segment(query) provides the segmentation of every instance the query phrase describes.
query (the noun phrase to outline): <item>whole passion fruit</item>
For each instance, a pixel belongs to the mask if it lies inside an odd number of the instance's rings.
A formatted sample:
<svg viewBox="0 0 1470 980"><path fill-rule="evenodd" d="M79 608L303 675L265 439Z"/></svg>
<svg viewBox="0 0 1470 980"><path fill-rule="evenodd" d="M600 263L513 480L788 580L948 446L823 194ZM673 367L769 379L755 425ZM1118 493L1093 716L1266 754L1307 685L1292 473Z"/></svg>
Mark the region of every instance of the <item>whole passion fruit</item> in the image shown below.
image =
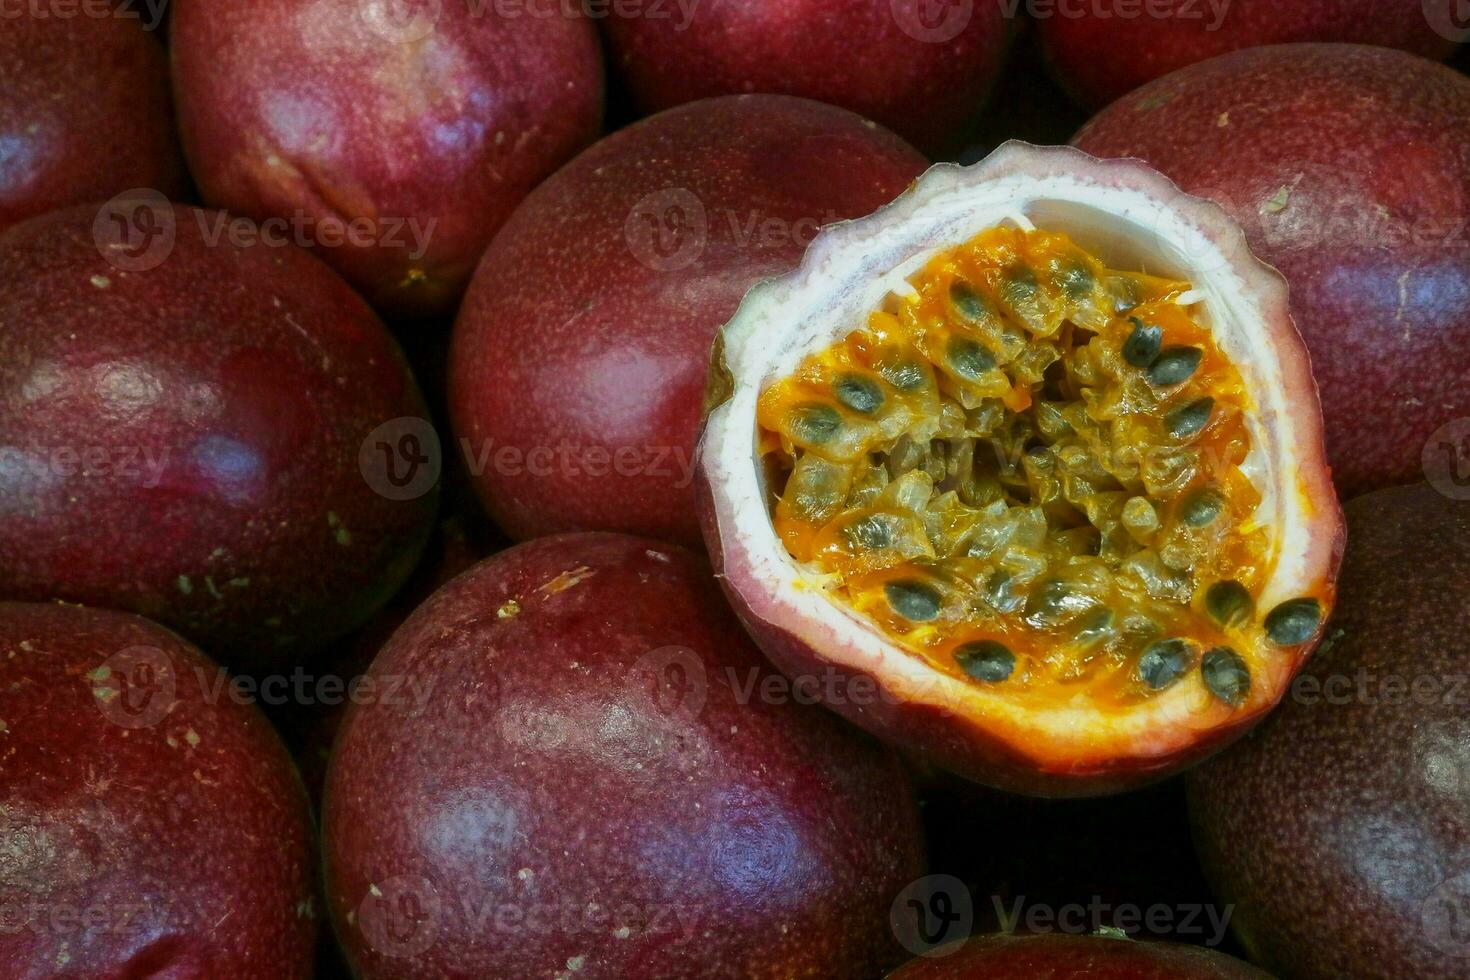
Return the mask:
<svg viewBox="0 0 1470 980"><path fill-rule="evenodd" d="M374 662L369 675L381 681L398 678L432 696L350 707L331 760L324 811L325 857L332 919L359 977L630 977L675 979L773 977L869 978L891 963L890 903L920 872L919 816L895 756L830 713L797 702L743 635L700 558L648 539L594 533L540 539L501 553L451 581L409 618Z"/></svg>
<svg viewBox="0 0 1470 980"><path fill-rule="evenodd" d="M437 501L424 402L397 346L371 310L340 278L300 248L268 246L248 220L144 198L68 209L22 223L0 237L0 556L0 598L33 600L62 599L137 612L169 625L239 667L263 667L311 650L365 622L407 578L431 530Z"/></svg>
<svg viewBox="0 0 1470 980"><path fill-rule="evenodd" d="M1344 496L1421 479L1421 453L1431 434L1448 421L1470 415L1470 386L1453 381L1470 376L1470 139L1470 80L1449 68L1381 47L1321 44L1277 46L1243 51L1184 69L1140 89L1099 114L1076 135L1076 146L1102 157L1141 157L1190 191L1217 201L1243 226L1256 253L1280 270L1290 283L1292 310L1311 352L1327 423L1329 461Z"/></svg>
<svg viewBox="0 0 1470 980"><path fill-rule="evenodd" d="M1060 82L1082 102L1096 109L1159 77L1213 57L1246 48L1296 42L1347 42L1396 48L1442 61L1470 34L1470 26L1455 10L1456 0L1254 0L1172 0L1146 5L1117 0L1069 4L1032 5L1050 66Z"/></svg>
<svg viewBox="0 0 1470 980"><path fill-rule="evenodd" d="M1332 601L1343 526L1322 454L1321 421L1305 350L1287 311L1285 283L1250 254L1240 230L1213 204L1187 196L1146 166L1009 143L974 168L939 165L890 207L820 235L796 273L754 288L718 339L699 465L708 544L721 580L762 649L788 674L871 678L880 696L828 703L860 724L963 774L1004 788L1049 795L1102 793L1168 774L1218 747L1266 713L1315 644Z"/></svg>
<svg viewBox="0 0 1470 980"><path fill-rule="evenodd" d="M23 11L19 4L0 15L0 233L15 222L64 206L105 199L134 187L152 188L172 197L182 195L187 185L174 128L166 55L161 45L136 22L122 17L48 16L40 4Z"/></svg>
<svg viewBox="0 0 1470 980"><path fill-rule="evenodd" d="M890 200L922 171L926 162L899 138L842 109L784 96L747 96L710 100L678 108L622 130L583 154L530 195L486 253L456 324L450 358L450 405L456 434L480 496L501 526L516 539L573 530L621 531L698 544L692 473L710 343L752 284L793 269L820 225L869 213Z"/></svg>
<svg viewBox="0 0 1470 980"><path fill-rule="evenodd" d="M306 795L283 746L260 711L215 693L225 680L220 668L176 635L137 616L74 606L0 602L0 964L0 975L17 980L155 977L222 977L263 980L310 977L316 922L310 818Z"/></svg>
<svg viewBox="0 0 1470 980"><path fill-rule="evenodd" d="M1043 977L1058 980L1271 980L1269 975L1241 961L1212 950L1176 944L1144 943L1111 937L1053 934L1028 936L992 935L969 941L961 948L936 957L917 959L890 975L889 980L1014 980Z"/></svg>
<svg viewBox="0 0 1470 980"><path fill-rule="evenodd" d="M489 240L528 191L597 136L603 109L603 69L596 29L575 4L518 5L427 0L195 0L175 5L170 41L182 132L195 179L208 203L280 225L280 233L321 246L322 256L378 306L398 314L434 314L452 311Z"/></svg>
<svg viewBox="0 0 1470 980"><path fill-rule="evenodd" d="M895 131L931 154L951 153L978 119L1006 52L1015 21L998 2L954 4L932 12L922 0L747 0L743 2L669 4L667 15L611 16L604 22L614 61L635 101L646 111L657 111L702 98L743 93L776 93L805 97L850 109Z"/></svg>
<svg viewBox="0 0 1470 980"><path fill-rule="evenodd" d="M1464 919L1470 889L1470 648L1470 494L1454 499L1421 485L1375 492L1346 506L1351 536L1342 571L1339 609L1330 626L1331 638L1294 684L1288 701L1258 732L1189 777L1189 799L1201 860L1222 898L1235 905L1233 928L1254 959L1285 977L1442 980L1465 977L1470 946Z"/></svg>

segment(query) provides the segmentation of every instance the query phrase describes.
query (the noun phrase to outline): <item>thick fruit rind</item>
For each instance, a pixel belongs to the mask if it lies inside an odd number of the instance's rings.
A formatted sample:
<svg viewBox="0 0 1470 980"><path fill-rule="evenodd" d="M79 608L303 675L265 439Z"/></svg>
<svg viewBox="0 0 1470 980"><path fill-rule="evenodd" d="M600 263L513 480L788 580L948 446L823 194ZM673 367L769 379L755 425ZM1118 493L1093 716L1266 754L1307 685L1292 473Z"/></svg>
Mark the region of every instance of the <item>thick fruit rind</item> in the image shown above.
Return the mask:
<svg viewBox="0 0 1470 980"><path fill-rule="evenodd" d="M1185 194L1166 178L1136 161L1102 161L1069 147L1039 148L1012 141L975 166L937 165L895 202L867 218L832 226L817 237L797 271L753 288L717 343L697 473L702 522L713 563L739 615L767 655L788 675L837 676L844 690L865 675L880 693L861 705L846 699L829 706L870 730L969 777L1008 789L1045 795L1086 795L1117 791L1179 770L1224 745L1271 709L1321 636L1282 651L1273 668L1259 674L1250 699L1238 710L1202 698L1198 687L1179 686L1155 698L1147 712L1083 715L1071 707L1029 708L932 669L918 657L891 644L871 625L837 609L791 560L772 530L755 441L755 401L769 382L790 373L803 356L860 323L904 277L930 256L1018 213L1073 234L1085 247L1112 228L1155 261L1173 261L1218 308L1246 326L1247 334L1222 333L1221 346L1237 362L1259 409L1253 434L1261 450L1246 461L1263 493L1262 511L1281 525L1274 568L1257 599L1264 610L1298 595L1313 595L1329 610L1344 537L1342 518L1325 460L1321 414L1305 348L1290 316L1283 278L1252 255L1242 232L1217 205Z"/></svg>

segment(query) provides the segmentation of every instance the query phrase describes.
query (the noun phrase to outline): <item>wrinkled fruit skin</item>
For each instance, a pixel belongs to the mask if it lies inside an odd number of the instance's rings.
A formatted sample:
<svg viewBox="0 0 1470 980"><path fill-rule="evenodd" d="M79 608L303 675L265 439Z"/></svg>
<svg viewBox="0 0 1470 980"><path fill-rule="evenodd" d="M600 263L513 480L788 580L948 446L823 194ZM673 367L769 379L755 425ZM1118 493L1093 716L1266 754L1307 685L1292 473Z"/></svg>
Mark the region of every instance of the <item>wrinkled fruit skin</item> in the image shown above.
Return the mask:
<svg viewBox="0 0 1470 980"><path fill-rule="evenodd" d="M1170 72L1240 49L1295 42L1347 42L1396 48L1441 61L1456 49L1455 37L1464 38L1463 26L1456 32L1452 18L1453 0L1252 0L1232 0L1222 8L1202 1L1196 5L1165 4L1166 15L1119 16L1105 5L1080 4L1068 14L1037 18L1047 60L1059 82L1080 102L1097 109L1141 86Z"/></svg>
<svg viewBox="0 0 1470 980"><path fill-rule="evenodd" d="M1464 232L1470 208L1470 80L1445 67L1395 51L1361 46L1293 45L1238 52L1180 71L1136 91L1094 117L1073 143L1096 156L1140 156L1191 192L1215 199L1244 227L1255 253L1278 268L1290 282L1293 313L1311 352L1327 425L1329 460L1343 496L1419 479L1424 444L1441 424L1470 414L1470 386L1454 383L1470 375L1470 245Z"/></svg>
<svg viewBox="0 0 1470 980"><path fill-rule="evenodd" d="M308 800L284 748L260 711L226 696L210 697L219 669L188 642L137 616L73 606L0 602L0 839L6 847L0 866L0 903L8 927L0 932L0 974L12 980L125 980L137 977L228 977L240 980L286 980L310 977L317 914L312 903L314 870Z"/></svg>
<svg viewBox="0 0 1470 980"><path fill-rule="evenodd" d="M209 241L220 213L141 204L146 220L174 230L171 251L129 251L95 230L96 207L77 207L27 222L0 237L0 540L0 598L42 600L57 598L137 612L165 623L237 667L265 667L308 651L364 622L408 576L430 530L437 502L426 468L376 452L368 437L391 419L426 417L422 398L395 342L365 304L336 275L301 249ZM130 256L158 263L145 271L125 271ZM421 480L393 486L389 471ZM388 438L389 453L403 451L396 434Z"/></svg>
<svg viewBox="0 0 1470 980"><path fill-rule="evenodd" d="M372 665L373 677L403 677L433 692L423 703L357 705L349 709L330 767L323 820L329 901L339 937L363 977L532 977L569 970L586 977L695 978L771 976L870 977L892 961L889 903L921 870L918 817L900 765L889 752L819 709L759 694L774 678L727 610L700 558L647 539L595 533L538 539L485 561L441 589L404 624Z"/></svg>
<svg viewBox="0 0 1470 980"><path fill-rule="evenodd" d="M118 17L6 15L0 18L0 132L5 135L0 157L0 232L19 221L62 206L104 200L131 188L152 188L169 197L183 196L187 186L182 156L177 145L169 87L167 57L161 45L134 21Z"/></svg>
<svg viewBox="0 0 1470 980"><path fill-rule="evenodd" d="M385 4L348 0L198 0L177 5L170 33L181 125L193 173L208 203L258 218L300 216L318 221L321 255L378 306L397 314L434 314L452 310L487 243L527 192L598 135L603 107L603 69L596 29L587 18L556 13L501 15L495 5L452 3ZM351 243L329 247L330 223L354 222L361 228Z"/></svg>
<svg viewBox="0 0 1470 980"><path fill-rule="evenodd" d="M959 951L935 958L917 959L890 975L890 980L1016 980L1045 977L1063 980L1272 980L1267 974L1236 959L1208 949L1178 944L1141 943L1123 939L1053 933L1029 936L992 935L970 941Z"/></svg>
<svg viewBox="0 0 1470 980"><path fill-rule="evenodd" d="M1013 26L1001 3L977 4L934 20L913 0L749 0L739 3L693 4L686 14L671 8L671 16L609 17L604 21L613 61L640 107L649 113L707 97L758 92L800 96L847 108L890 128L929 153L949 153L979 116L1007 49Z"/></svg>
<svg viewBox="0 0 1470 980"><path fill-rule="evenodd" d="M922 157L898 138L844 110L782 95L713 99L671 110L613 134L572 162L529 197L487 251L456 324L450 361L450 404L456 436L464 441L479 495L503 529L518 539L572 530L620 530L699 545L691 472L711 346L717 332L755 281L793 269L819 225L868 213L898 195L926 166Z"/></svg>
<svg viewBox="0 0 1470 980"><path fill-rule="evenodd" d="M1190 805L1201 860L1223 900L1236 905L1233 927L1254 958L1283 976L1298 978L1416 978L1444 980L1465 977L1463 910L1470 891L1470 793L1462 758L1470 733L1460 686L1470 666L1470 502L1449 500L1425 485L1376 492L1348 504L1350 541L1340 581L1340 600L1326 646L1298 679L1292 696L1256 733L1189 779Z"/></svg>

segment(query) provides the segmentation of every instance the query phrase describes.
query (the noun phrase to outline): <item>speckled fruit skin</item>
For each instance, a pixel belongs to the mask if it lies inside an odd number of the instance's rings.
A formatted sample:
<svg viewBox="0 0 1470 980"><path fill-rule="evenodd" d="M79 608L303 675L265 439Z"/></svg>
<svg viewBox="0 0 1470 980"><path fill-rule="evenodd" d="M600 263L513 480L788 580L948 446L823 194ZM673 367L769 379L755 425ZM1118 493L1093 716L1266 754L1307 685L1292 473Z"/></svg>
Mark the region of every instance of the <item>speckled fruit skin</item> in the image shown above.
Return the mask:
<svg viewBox="0 0 1470 980"><path fill-rule="evenodd" d="M397 315L451 312L490 238L528 191L598 135L604 105L603 65L596 29L587 17L564 15L576 4L511 5L415 0L190 0L175 5L170 38L181 129L193 173L208 203L258 218L304 216L313 220L366 221L358 244L322 248L323 257L378 306Z"/></svg>
<svg viewBox="0 0 1470 980"><path fill-rule="evenodd" d="M711 343L753 283L795 267L819 224L866 214L897 196L926 166L923 157L894 135L842 109L785 96L734 96L682 106L620 131L583 154L530 195L486 253L456 324L450 359L450 409L481 498L501 526L516 539L566 531L606 530L649 535L697 546L700 539L691 480Z"/></svg>
<svg viewBox="0 0 1470 980"><path fill-rule="evenodd" d="M971 940L961 949L945 956L915 960L890 975L889 980L1017 980L1039 978L1051 980L1271 980L1269 975L1239 960L1205 948L1175 944L1141 943L1124 939L1052 933L1043 935L994 935Z"/></svg>
<svg viewBox="0 0 1470 980"><path fill-rule="evenodd" d="M701 560L683 549L624 535L584 534L546 538L518 546L476 566L440 590L405 623L372 665L372 676L412 678L433 692L422 704L353 706L348 713L329 770L323 819L329 902L339 936L362 977L549 977L624 978L871 977L894 960L888 908L900 890L922 872L917 812L896 757L825 711L759 692L776 679L730 615Z"/></svg>
<svg viewBox="0 0 1470 980"><path fill-rule="evenodd" d="M1001 3L957 4L937 18L927 17L918 0L728 0L689 5L687 11L671 3L665 16L610 16L603 21L613 62L637 103L646 111L658 111L698 99L732 94L775 93L804 97L847 108L884 125L931 153L952 152L981 114L1015 26Z"/></svg>
<svg viewBox="0 0 1470 980"><path fill-rule="evenodd" d="M1343 496L1420 479L1420 454L1430 434L1450 419L1470 415L1470 386L1455 382L1470 375L1470 122L1470 80L1448 68L1388 49L1346 45L1288 45L1238 52L1182 70L1136 91L1099 114L1079 132L1073 143L1096 156L1140 156L1191 192L1215 199L1244 227L1255 253L1278 268L1290 282L1293 314L1312 355L1327 425L1329 461Z"/></svg>
<svg viewBox="0 0 1470 980"><path fill-rule="evenodd" d="M1452 0L1230 0L1226 3L1178 0L1159 6L1165 16L1150 16L1139 3L1135 17L1120 16L1112 4L1076 4L1069 13L1036 18L1047 59L1058 80L1081 102L1097 109L1150 81L1174 71L1239 49L1296 42L1346 42L1396 48L1437 60L1448 58L1458 45L1435 28L1425 11L1430 10L1448 27Z"/></svg>
<svg viewBox="0 0 1470 980"><path fill-rule="evenodd" d="M142 977L284 980L309 977L316 929L308 800L284 748L261 712L226 695L211 697L219 669L193 646L139 616L74 606L0 602L0 846L0 974L11 980L124 980Z"/></svg>
<svg viewBox="0 0 1470 980"><path fill-rule="evenodd" d="M1190 776L1189 799L1200 857L1222 899L1236 905L1233 927L1254 958L1284 977L1443 980L1466 976L1463 909L1470 890L1470 788L1465 761L1470 729L1464 682L1470 665L1470 502L1454 502L1425 485L1374 492L1348 504L1350 540L1340 581L1340 604L1331 626L1332 645L1317 653L1281 709L1255 735Z"/></svg>
<svg viewBox="0 0 1470 980"><path fill-rule="evenodd" d="M431 529L438 494L393 500L376 490L358 456L371 433L392 419L426 417L423 400L395 342L361 299L303 249L210 242L219 214L183 207L154 209L152 220L175 229L172 250L149 271L123 272L94 238L95 207L84 206L33 219L0 236L0 563L0 597L31 600L62 599L137 612L169 625L236 667L264 667L302 654L364 622L407 577Z"/></svg>
<svg viewBox="0 0 1470 980"><path fill-rule="evenodd" d="M60 207L107 198L131 188L147 187L171 197L182 196L187 185L182 158L175 135L166 56L161 45L134 20L116 18L33 16L17 10L0 18L0 233L16 222Z"/></svg>

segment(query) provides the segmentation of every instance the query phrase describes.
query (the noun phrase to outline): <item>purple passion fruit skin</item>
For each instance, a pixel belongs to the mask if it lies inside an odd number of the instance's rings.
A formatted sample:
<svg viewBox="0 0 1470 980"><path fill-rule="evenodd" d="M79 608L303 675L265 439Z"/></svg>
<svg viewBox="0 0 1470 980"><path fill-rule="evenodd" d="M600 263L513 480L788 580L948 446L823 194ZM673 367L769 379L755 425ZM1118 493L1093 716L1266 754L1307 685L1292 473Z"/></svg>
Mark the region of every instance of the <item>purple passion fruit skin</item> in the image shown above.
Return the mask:
<svg viewBox="0 0 1470 980"><path fill-rule="evenodd" d="M137 612L171 626L238 668L266 668L306 654L367 620L408 576L432 526L437 501L432 436L421 395L393 339L363 301L330 270L299 248L232 242L223 213L142 201L64 210L18 225L0 237L0 518L0 597L38 601L56 598ZM114 216L159 230L147 248L112 238Z"/></svg>
<svg viewBox="0 0 1470 980"><path fill-rule="evenodd" d="M901 766L891 753L827 712L769 692L780 685L735 621L701 560L680 548L623 535L585 534L538 539L484 561L440 589L397 631L372 665L370 677L398 677L431 693L427 700L350 707L331 760L324 809L325 858L333 922L355 968L362 977L549 976L572 968L589 976L665 978L781 976L870 977L896 962L888 909L899 892L922 872L918 815Z"/></svg>
<svg viewBox="0 0 1470 980"><path fill-rule="evenodd" d="M1142 943L1113 937L1049 934L1045 935L991 935L972 940L958 950L939 957L918 959L889 975L888 980L1019 980L1023 978L1055 978L1059 980L1273 980L1269 975L1241 961L1212 950L1176 944Z"/></svg>
<svg viewBox="0 0 1470 980"><path fill-rule="evenodd" d="M258 709L210 692L227 681L221 668L176 635L137 616L70 605L0 602L0 890L7 928L0 932L0 975L17 980L123 980L136 977L228 977L243 980L305 980L310 974L319 909L314 899L315 866L307 797L285 749Z"/></svg>

